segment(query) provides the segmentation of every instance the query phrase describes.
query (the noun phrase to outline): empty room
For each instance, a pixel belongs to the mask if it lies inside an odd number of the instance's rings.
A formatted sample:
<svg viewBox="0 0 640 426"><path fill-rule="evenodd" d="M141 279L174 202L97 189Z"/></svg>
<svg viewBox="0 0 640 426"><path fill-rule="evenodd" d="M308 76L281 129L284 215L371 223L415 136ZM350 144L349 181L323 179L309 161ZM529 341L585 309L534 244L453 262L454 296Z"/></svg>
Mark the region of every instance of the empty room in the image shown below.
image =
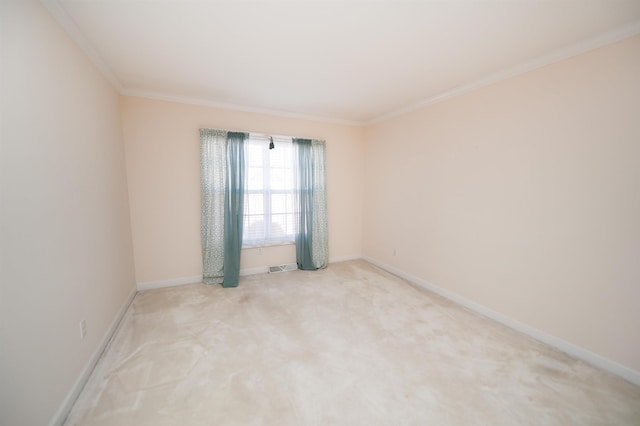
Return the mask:
<svg viewBox="0 0 640 426"><path fill-rule="evenodd" d="M640 3L636 0L241 1L0 0L0 426L77 425L640 425Z"/></svg>

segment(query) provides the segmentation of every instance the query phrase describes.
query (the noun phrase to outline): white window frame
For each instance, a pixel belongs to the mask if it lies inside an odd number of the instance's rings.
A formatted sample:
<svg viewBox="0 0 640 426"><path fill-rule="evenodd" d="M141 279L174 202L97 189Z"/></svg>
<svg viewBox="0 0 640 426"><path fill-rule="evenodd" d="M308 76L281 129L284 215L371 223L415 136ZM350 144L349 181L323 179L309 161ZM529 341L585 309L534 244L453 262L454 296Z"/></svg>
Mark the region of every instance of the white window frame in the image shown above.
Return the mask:
<svg viewBox="0 0 640 426"><path fill-rule="evenodd" d="M251 133L248 141L254 142L263 143L265 147L265 152L262 157L263 185L263 189L245 189L245 200L247 200L249 195L263 194L263 214L251 214L247 212L248 207L246 204L243 219L250 217L264 217L266 235L264 240L247 240L247 231L243 232L242 248L249 248L295 244L295 238L296 230L282 238L273 238L270 234L273 225L272 218L274 214L272 212L272 196L280 194L289 195L293 197L297 197L297 192L295 188L288 189L271 189L271 163L268 146L270 135ZM292 138L285 136L273 136L276 151L279 145L284 144L292 144ZM246 162L247 171L250 167L249 158L247 155ZM284 214L299 214L298 210Z"/></svg>

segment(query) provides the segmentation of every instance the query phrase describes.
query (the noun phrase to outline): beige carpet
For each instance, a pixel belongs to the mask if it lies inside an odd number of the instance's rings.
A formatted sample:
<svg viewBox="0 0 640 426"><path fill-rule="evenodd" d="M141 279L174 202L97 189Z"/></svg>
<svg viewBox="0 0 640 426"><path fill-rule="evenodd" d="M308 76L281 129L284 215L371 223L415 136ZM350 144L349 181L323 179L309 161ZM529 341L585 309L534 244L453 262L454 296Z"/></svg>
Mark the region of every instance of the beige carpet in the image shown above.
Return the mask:
<svg viewBox="0 0 640 426"><path fill-rule="evenodd" d="M293 272L242 277L239 289L223 289L218 286L191 285L138 293L112 342L96 368L68 418L67 425L539 425L640 425L640 387L601 371L392 276L361 260L336 264L317 272Z"/></svg>

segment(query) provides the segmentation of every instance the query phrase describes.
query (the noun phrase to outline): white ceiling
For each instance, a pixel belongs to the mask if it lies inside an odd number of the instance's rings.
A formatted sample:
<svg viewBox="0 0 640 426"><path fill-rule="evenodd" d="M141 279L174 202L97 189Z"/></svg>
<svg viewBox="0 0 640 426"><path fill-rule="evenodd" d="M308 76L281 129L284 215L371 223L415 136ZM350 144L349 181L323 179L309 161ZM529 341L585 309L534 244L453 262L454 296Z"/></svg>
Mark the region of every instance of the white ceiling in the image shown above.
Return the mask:
<svg viewBox="0 0 640 426"><path fill-rule="evenodd" d="M640 33L640 0L549 0L325 1L303 0L292 1L88 0L42 0L122 93L261 111L310 116L360 123L369 122L473 88L633 34Z"/></svg>

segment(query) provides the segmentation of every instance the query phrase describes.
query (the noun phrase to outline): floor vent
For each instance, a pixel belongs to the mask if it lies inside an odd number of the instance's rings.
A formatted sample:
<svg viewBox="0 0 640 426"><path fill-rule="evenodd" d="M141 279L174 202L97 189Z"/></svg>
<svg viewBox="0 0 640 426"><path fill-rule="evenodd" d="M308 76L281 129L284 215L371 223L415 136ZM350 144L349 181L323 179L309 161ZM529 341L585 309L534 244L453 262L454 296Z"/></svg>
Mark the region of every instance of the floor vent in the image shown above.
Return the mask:
<svg viewBox="0 0 640 426"><path fill-rule="evenodd" d="M297 270L297 266L294 262L290 264L278 265L269 267L269 273L276 273Z"/></svg>

